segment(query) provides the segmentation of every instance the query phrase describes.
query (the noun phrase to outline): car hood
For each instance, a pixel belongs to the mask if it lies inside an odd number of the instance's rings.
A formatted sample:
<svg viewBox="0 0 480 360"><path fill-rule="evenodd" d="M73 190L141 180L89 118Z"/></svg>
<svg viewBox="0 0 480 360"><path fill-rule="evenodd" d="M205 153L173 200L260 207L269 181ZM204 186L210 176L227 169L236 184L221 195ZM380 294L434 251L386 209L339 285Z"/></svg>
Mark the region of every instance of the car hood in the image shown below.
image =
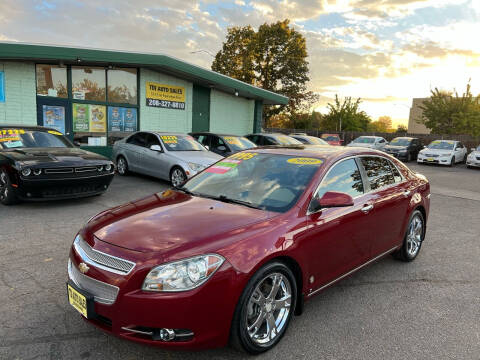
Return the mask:
<svg viewBox="0 0 480 360"><path fill-rule="evenodd" d="M453 150L447 150L437 149L433 149L425 148L420 151L420 153L424 155L427 154L453 154Z"/></svg>
<svg viewBox="0 0 480 360"><path fill-rule="evenodd" d="M351 147L360 147L371 148L375 148L375 145L373 144L356 143L355 143L350 143L346 146Z"/></svg>
<svg viewBox="0 0 480 360"><path fill-rule="evenodd" d="M3 151L1 154L24 165L46 164L53 165L57 164L68 165L84 164L87 162L95 162L99 163L109 161L106 157L87 151L77 148L24 148L8 151Z"/></svg>
<svg viewBox="0 0 480 360"><path fill-rule="evenodd" d="M173 190L168 190L136 201L128 203L101 213L92 219L87 225L85 231L103 241L127 249L147 253L166 253L172 251L179 252L193 248L197 249L199 254L217 250L214 243L239 233L243 228L272 217L274 213L234 204L230 204L210 199L192 196Z"/></svg>
<svg viewBox="0 0 480 360"><path fill-rule="evenodd" d="M409 147L408 146L392 145L386 145L385 148L385 150L405 150Z"/></svg>
<svg viewBox="0 0 480 360"><path fill-rule="evenodd" d="M167 154L177 159L182 161L189 162L202 165L206 167L209 166L223 158L223 157L215 153L208 151L171 151Z"/></svg>

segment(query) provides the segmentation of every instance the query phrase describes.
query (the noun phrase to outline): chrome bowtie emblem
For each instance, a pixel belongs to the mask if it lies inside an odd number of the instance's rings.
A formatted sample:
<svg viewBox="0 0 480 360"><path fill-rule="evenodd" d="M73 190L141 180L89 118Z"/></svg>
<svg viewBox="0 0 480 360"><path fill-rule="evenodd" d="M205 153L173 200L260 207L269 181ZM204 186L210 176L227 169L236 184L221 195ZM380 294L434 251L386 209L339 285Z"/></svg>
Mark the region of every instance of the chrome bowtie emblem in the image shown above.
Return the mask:
<svg viewBox="0 0 480 360"><path fill-rule="evenodd" d="M81 273L85 274L86 273L87 273L90 268L84 263L82 263L84 262L80 263L78 267Z"/></svg>

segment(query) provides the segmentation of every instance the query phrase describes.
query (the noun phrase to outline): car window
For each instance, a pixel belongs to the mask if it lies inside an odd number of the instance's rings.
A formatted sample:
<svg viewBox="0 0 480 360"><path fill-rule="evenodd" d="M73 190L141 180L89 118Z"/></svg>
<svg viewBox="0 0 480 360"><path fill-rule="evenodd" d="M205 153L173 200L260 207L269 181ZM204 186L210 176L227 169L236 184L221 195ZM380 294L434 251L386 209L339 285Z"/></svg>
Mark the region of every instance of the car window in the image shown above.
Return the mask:
<svg viewBox="0 0 480 360"><path fill-rule="evenodd" d="M238 136L225 136L224 135L223 140L227 142L231 150L235 151L239 151L248 149L256 147L257 145L248 139L244 137Z"/></svg>
<svg viewBox="0 0 480 360"><path fill-rule="evenodd" d="M340 192L348 194L353 197L359 196L364 193L364 189L361 174L354 159L348 159L334 165L322 181L317 191L316 196L320 198L327 192L330 191Z"/></svg>
<svg viewBox="0 0 480 360"><path fill-rule="evenodd" d="M375 141L375 139L370 137L359 137L354 140L353 139L353 143L372 143L372 145Z"/></svg>
<svg viewBox="0 0 480 360"><path fill-rule="evenodd" d="M127 143L134 145L139 146L145 147L146 143L146 133L136 133L127 139Z"/></svg>
<svg viewBox="0 0 480 360"><path fill-rule="evenodd" d="M433 141L427 146L429 149L442 150L453 150L454 148L454 141L442 140L436 140L434 141Z"/></svg>
<svg viewBox="0 0 480 360"><path fill-rule="evenodd" d="M382 138L382 139L379 140L379 143L385 143L386 140Z"/></svg>
<svg viewBox="0 0 480 360"><path fill-rule="evenodd" d="M199 142L205 146L209 146L209 137L206 135L194 135L193 137Z"/></svg>
<svg viewBox="0 0 480 360"><path fill-rule="evenodd" d="M395 183L398 183L402 181L403 179L403 178L400 173L396 166L390 161L386 160L388 161L392 171L394 178Z"/></svg>
<svg viewBox="0 0 480 360"><path fill-rule="evenodd" d="M264 136L263 139L263 145L276 145L279 143L276 140L270 137L266 136Z"/></svg>
<svg viewBox="0 0 480 360"><path fill-rule="evenodd" d="M211 150L218 149L218 147L223 146L228 150L228 148L223 140L217 136L211 136Z"/></svg>
<svg viewBox="0 0 480 360"><path fill-rule="evenodd" d="M146 139L146 147L149 148L153 145L159 145L160 147L160 142L157 136L153 134L147 134Z"/></svg>
<svg viewBox="0 0 480 360"><path fill-rule="evenodd" d="M410 142L410 140L409 139L401 138L394 138L390 143L390 145L397 146L409 146ZM413 141L415 141L414 139Z"/></svg>
<svg viewBox="0 0 480 360"><path fill-rule="evenodd" d="M174 134L176 135L166 134L162 134L160 137L165 147L168 151L206 151L204 147L191 136L190 135Z"/></svg>
<svg viewBox="0 0 480 360"><path fill-rule="evenodd" d="M308 144L310 143L309 139L303 137L297 136L290 136L293 138L303 143L304 144Z"/></svg>
<svg viewBox="0 0 480 360"><path fill-rule="evenodd" d="M371 190L375 191L384 187L395 183L395 178L388 160L384 158L380 157L361 157L362 164L366 171Z"/></svg>
<svg viewBox="0 0 480 360"><path fill-rule="evenodd" d="M248 135L245 137L254 143L258 145L260 145L259 138L259 136L257 135Z"/></svg>

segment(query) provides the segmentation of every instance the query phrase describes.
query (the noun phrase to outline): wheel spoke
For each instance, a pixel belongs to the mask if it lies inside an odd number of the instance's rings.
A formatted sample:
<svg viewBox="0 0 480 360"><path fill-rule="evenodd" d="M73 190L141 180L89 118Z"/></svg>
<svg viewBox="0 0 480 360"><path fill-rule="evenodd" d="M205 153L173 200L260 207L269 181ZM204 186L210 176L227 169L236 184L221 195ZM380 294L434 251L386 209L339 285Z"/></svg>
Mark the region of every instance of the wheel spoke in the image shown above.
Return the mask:
<svg viewBox="0 0 480 360"><path fill-rule="evenodd" d="M262 325L265 320L266 316L266 312L265 314L262 310L254 322L247 328L249 333L250 333L250 336L252 336L256 334Z"/></svg>
<svg viewBox="0 0 480 360"><path fill-rule="evenodd" d="M279 289L283 278L281 275L275 275L272 280L272 288L269 295L268 294L267 299L274 300L277 295Z"/></svg>
<svg viewBox="0 0 480 360"><path fill-rule="evenodd" d="M291 301L291 297L289 294L281 299L277 300L275 300L275 309L277 310L285 308L290 308Z"/></svg>
<svg viewBox="0 0 480 360"><path fill-rule="evenodd" d="M252 296L250 301L259 306L263 306L265 302L265 297L261 291L257 288L252 295Z"/></svg>
<svg viewBox="0 0 480 360"><path fill-rule="evenodd" d="M267 324L267 336L269 340L273 339L277 334L277 329L273 315L270 313L266 316Z"/></svg>

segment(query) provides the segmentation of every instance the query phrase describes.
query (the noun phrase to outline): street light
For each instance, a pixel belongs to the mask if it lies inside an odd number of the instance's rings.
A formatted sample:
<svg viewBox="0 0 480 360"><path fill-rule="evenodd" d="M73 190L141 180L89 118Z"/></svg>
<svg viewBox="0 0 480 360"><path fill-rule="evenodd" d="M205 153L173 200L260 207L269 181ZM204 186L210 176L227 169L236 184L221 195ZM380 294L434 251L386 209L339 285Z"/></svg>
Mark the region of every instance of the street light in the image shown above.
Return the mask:
<svg viewBox="0 0 480 360"><path fill-rule="evenodd" d="M200 49L195 51L189 52L192 54L199 53L203 52L213 57L215 57L215 55L214 55L209 51L204 49Z"/></svg>

